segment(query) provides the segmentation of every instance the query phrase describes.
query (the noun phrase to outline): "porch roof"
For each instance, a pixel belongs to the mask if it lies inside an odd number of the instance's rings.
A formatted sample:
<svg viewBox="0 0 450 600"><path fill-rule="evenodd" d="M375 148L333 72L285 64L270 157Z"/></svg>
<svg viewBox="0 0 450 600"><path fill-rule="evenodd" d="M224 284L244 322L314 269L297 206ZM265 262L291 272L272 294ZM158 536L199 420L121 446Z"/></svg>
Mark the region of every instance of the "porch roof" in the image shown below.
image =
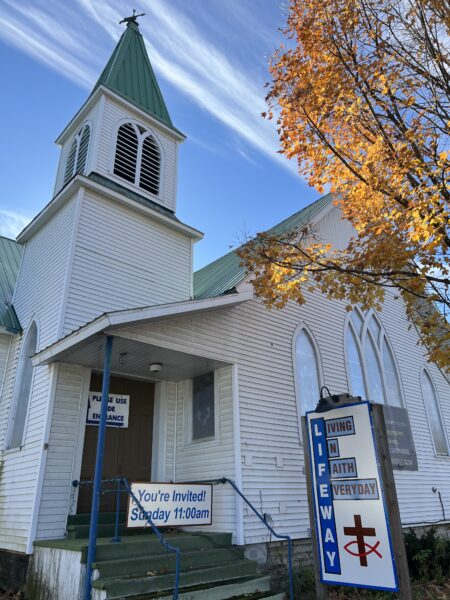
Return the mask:
<svg viewBox="0 0 450 600"><path fill-rule="evenodd" d="M148 364L152 362L161 362L165 367L161 375L152 375L152 379L184 378L226 365L224 363L206 355L202 357L159 346L154 346L138 340L132 340L121 334L121 329L152 322L233 307L249 300L253 297L252 291L245 291L212 298L185 301L161 305L109 312L100 316L37 353L33 358L34 366L44 365L59 361L82 365L100 369L102 364L101 349L105 333L119 338L115 344L112 370L117 373L125 373L138 376L149 375ZM128 358L126 366L119 363L119 353L127 353Z"/></svg>

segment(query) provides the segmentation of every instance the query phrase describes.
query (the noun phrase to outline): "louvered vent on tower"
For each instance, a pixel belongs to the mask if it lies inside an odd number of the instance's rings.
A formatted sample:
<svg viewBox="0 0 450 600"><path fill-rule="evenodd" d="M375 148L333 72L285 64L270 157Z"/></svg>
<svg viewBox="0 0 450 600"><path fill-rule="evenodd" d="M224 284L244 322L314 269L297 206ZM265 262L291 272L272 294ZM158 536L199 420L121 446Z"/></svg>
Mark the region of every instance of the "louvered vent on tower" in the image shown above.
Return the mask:
<svg viewBox="0 0 450 600"><path fill-rule="evenodd" d="M114 168L114 173L125 180L135 183L137 158L138 154L138 137L136 127L130 123L126 123L120 127L118 132Z"/></svg>
<svg viewBox="0 0 450 600"><path fill-rule="evenodd" d="M119 127L117 138L116 151L114 165L114 174L142 189L155 195L159 195L160 179L161 157L159 147L154 136L146 129L142 126L131 123L125 123Z"/></svg>
<svg viewBox="0 0 450 600"><path fill-rule="evenodd" d="M83 129L80 138L77 161L76 173L84 173L85 171L88 150L90 135L90 129L87 124Z"/></svg>
<svg viewBox="0 0 450 600"><path fill-rule="evenodd" d="M160 154L159 149L152 135L148 135L143 141L142 152L140 176L140 187L154 194L158 194L159 190L160 170Z"/></svg>
<svg viewBox="0 0 450 600"><path fill-rule="evenodd" d="M67 159L64 180L65 185L76 173L84 174L86 166L89 143L90 135L90 124L85 124L78 132L74 138L70 147L70 150Z"/></svg>
<svg viewBox="0 0 450 600"><path fill-rule="evenodd" d="M77 149L77 138L75 137L72 142L69 153L67 158L65 174L64 179L64 184L73 176L76 157Z"/></svg>

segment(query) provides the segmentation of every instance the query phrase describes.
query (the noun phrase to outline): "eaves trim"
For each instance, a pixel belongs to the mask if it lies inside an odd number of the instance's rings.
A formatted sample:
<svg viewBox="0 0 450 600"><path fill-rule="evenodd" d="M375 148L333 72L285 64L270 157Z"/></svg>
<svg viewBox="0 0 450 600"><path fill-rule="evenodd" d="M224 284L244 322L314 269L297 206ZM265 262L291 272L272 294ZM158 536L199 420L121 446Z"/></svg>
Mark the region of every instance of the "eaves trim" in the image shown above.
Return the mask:
<svg viewBox="0 0 450 600"><path fill-rule="evenodd" d="M238 294L230 294L214 298L182 301L182 302L131 309L106 313L97 318L37 353L33 358L33 366L45 365L55 361L65 352L82 342L100 333L106 333L111 330L126 326L134 326L163 318L184 316L195 313L236 306L253 298L253 291L248 291Z"/></svg>

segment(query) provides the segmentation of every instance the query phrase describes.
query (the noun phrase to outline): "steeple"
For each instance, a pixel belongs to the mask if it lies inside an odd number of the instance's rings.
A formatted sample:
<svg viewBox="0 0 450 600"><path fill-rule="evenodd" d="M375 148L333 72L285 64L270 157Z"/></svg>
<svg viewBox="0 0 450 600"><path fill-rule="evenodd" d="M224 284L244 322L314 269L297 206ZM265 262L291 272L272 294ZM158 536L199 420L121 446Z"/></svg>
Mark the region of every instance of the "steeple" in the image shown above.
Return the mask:
<svg viewBox="0 0 450 600"><path fill-rule="evenodd" d="M143 15L135 15L133 10L133 15L122 20L126 24L126 28L107 64L96 83L92 94L101 84L124 98L166 125L173 128L172 122L167 109L148 56L143 38L140 32L137 17Z"/></svg>

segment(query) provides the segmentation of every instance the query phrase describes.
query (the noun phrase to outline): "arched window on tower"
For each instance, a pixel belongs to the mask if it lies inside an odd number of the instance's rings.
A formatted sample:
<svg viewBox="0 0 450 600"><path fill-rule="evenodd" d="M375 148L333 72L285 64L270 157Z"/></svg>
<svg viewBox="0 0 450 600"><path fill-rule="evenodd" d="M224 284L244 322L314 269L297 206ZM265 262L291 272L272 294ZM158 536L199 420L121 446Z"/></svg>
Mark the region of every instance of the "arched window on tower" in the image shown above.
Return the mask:
<svg viewBox="0 0 450 600"><path fill-rule="evenodd" d="M301 328L297 333L295 340L295 361L296 377L298 400L300 407L300 411L302 415L316 408L320 395L320 386L319 365L318 358L315 346L311 337L305 328Z"/></svg>
<svg viewBox="0 0 450 600"><path fill-rule="evenodd" d="M33 322L26 333L23 344L16 380L12 405L11 424L8 448L16 448L22 446L30 399L33 376L32 356L36 353L37 345L37 330L36 323Z"/></svg>
<svg viewBox="0 0 450 600"><path fill-rule="evenodd" d="M161 157L159 146L153 134L142 126L134 123L123 123L118 130L114 166L113 170L114 174L140 188L155 195L159 195L160 187Z"/></svg>
<svg viewBox="0 0 450 600"><path fill-rule="evenodd" d="M75 175L79 173L84 175L86 166L89 143L90 135L90 125L86 123L86 124L82 126L72 141L67 158L64 179L64 185Z"/></svg>
<svg viewBox="0 0 450 600"><path fill-rule="evenodd" d="M352 394L377 403L403 407L403 402L400 381L397 368L392 350L386 334L377 316L372 311L365 315L356 307L350 315L345 338L347 370L350 390Z"/></svg>

